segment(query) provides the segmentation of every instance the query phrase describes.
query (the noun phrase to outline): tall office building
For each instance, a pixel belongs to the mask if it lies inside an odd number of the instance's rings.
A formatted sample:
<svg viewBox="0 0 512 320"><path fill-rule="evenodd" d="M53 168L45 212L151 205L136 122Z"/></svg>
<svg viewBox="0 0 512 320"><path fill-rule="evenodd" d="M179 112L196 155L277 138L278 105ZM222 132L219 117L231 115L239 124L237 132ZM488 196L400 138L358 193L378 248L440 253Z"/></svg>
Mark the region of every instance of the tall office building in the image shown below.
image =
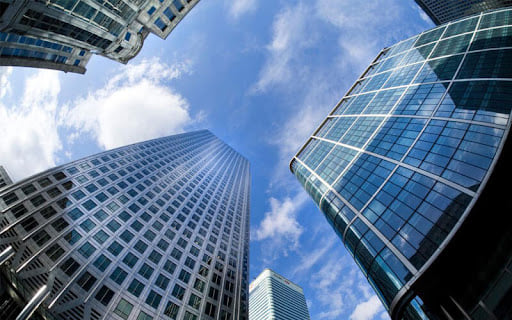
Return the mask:
<svg viewBox="0 0 512 320"><path fill-rule="evenodd" d="M9 65L48 68L70 72L84 73L86 65L92 53L99 54L119 62L126 63L138 54L147 35L152 32L164 40L189 11L197 4L199 0L116 0L112 1L102 0L16 0L0 0L0 65Z"/></svg>
<svg viewBox="0 0 512 320"><path fill-rule="evenodd" d="M310 319L306 301L304 296L303 289L270 269L266 269L249 285L249 320L308 320Z"/></svg>
<svg viewBox="0 0 512 320"><path fill-rule="evenodd" d="M504 319L512 317L512 231L509 214L512 209L509 187L512 176L510 166L511 141L507 137L511 128L512 90L512 8L473 16L429 30L383 50L332 111L291 161L291 170L314 200L356 261L394 320L425 317L436 319Z"/></svg>
<svg viewBox="0 0 512 320"><path fill-rule="evenodd" d="M0 188L4 187L8 185L12 184L12 180L11 179L7 173L3 166L0 165Z"/></svg>
<svg viewBox="0 0 512 320"><path fill-rule="evenodd" d="M415 0L416 2L432 20L435 24L439 25L445 23L458 19L479 13L486 11L505 7L512 6L512 0Z"/></svg>
<svg viewBox="0 0 512 320"><path fill-rule="evenodd" d="M11 289L0 294L10 313L25 315L37 308L37 314L56 319L135 319L139 320L160 319L247 319L248 305L248 261L250 177L248 161L208 131L198 131L142 142L108 151L48 170L0 190L0 246L1 282L11 284Z"/></svg>

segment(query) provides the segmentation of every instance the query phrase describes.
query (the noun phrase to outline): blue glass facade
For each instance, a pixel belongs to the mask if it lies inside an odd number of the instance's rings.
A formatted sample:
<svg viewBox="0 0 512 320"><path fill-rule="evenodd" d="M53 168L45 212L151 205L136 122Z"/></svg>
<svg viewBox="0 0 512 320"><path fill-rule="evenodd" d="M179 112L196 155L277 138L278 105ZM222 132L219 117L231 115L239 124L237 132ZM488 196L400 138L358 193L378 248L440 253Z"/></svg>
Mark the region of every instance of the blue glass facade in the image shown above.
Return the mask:
<svg viewBox="0 0 512 320"><path fill-rule="evenodd" d="M248 161L208 131L197 131L143 142L97 154L50 170L0 189L0 252L10 247L15 252L8 264L0 265L1 274L14 284L19 297L28 302L39 289L46 285L49 293L40 307L41 312L57 319L189 319L247 319L248 305L248 262L250 175Z"/></svg>
<svg viewBox="0 0 512 320"><path fill-rule="evenodd" d="M512 6L512 0L414 0L437 25L444 23L465 17L485 11L511 6Z"/></svg>
<svg viewBox="0 0 512 320"><path fill-rule="evenodd" d="M403 41L382 51L290 162L291 170L321 209L391 314L404 314L403 300L411 301L414 295L408 291L450 241L477 201L505 144L510 125L510 114L512 107L512 37L509 33L512 27L512 10L506 9L478 15L443 25ZM412 300L417 310L415 317L427 317L420 309L421 299Z"/></svg>

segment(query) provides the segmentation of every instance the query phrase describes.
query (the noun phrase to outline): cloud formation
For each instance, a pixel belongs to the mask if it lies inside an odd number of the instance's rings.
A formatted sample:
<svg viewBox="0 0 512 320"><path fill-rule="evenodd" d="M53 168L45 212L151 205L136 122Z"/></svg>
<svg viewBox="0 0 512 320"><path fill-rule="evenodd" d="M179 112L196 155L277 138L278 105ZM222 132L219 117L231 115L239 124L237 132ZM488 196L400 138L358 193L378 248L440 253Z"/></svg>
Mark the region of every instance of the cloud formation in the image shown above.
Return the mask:
<svg viewBox="0 0 512 320"><path fill-rule="evenodd" d="M60 118L62 124L75 130L75 135L87 133L92 135L102 148L109 149L145 140L183 132L185 127L193 121L189 113L189 105L186 99L167 85L168 81L178 78L184 73L190 72L187 62L170 66L156 59L152 59L121 67L121 71L110 79L104 88L98 90L64 108Z"/></svg>
<svg viewBox="0 0 512 320"><path fill-rule="evenodd" d="M263 219L258 227L253 231L253 238L258 241L268 239L279 242L284 240L296 246L303 229L296 219L296 215L307 199L307 195L303 191L293 198L285 197L282 201L275 198L270 198L270 211L266 212Z"/></svg>
<svg viewBox="0 0 512 320"><path fill-rule="evenodd" d="M56 111L58 104L58 96L61 88L58 71L38 70L25 79L22 96L11 96L11 87L10 78L13 68L5 68L0 76L0 100L0 136L3 140L0 144L0 163L5 166L11 176L15 181L51 167L55 165L57 152L62 148L57 129Z"/></svg>
<svg viewBox="0 0 512 320"><path fill-rule="evenodd" d="M241 17L243 15L253 11L256 10L257 6L257 0L227 0L227 4L229 7L229 15L234 18L237 19Z"/></svg>
<svg viewBox="0 0 512 320"><path fill-rule="evenodd" d="M366 301L362 302L356 306L353 312L350 316L350 320L370 320L374 318L377 314L384 311L382 304L377 296L373 295Z"/></svg>

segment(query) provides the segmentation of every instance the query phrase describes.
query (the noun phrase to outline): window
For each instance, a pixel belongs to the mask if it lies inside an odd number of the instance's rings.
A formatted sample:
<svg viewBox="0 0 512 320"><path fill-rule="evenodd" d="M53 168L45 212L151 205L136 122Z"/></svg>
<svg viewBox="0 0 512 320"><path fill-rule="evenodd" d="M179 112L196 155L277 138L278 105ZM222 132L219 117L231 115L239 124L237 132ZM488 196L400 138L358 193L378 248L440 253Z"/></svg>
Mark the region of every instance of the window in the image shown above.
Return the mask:
<svg viewBox="0 0 512 320"><path fill-rule="evenodd" d="M207 302L205 308L205 314L211 317L215 317L216 311L216 306L212 304L209 302Z"/></svg>
<svg viewBox="0 0 512 320"><path fill-rule="evenodd" d="M73 197L77 200L79 200L85 197L86 196L84 192L80 190L77 191L73 193L72 194Z"/></svg>
<svg viewBox="0 0 512 320"><path fill-rule="evenodd" d="M129 267L131 268L137 263L138 259L136 256L129 252L125 257L123 260L123 264L124 263Z"/></svg>
<svg viewBox="0 0 512 320"><path fill-rule="evenodd" d="M164 251L166 251L169 246L169 243L162 239L158 242L157 247Z"/></svg>
<svg viewBox="0 0 512 320"><path fill-rule="evenodd" d="M178 261L179 261L182 255L182 252L179 250L175 248L174 248L171 253L171 256L177 260Z"/></svg>
<svg viewBox="0 0 512 320"><path fill-rule="evenodd" d="M69 276L72 276L74 272L78 269L80 265L72 258L70 258L64 262L61 266L61 270Z"/></svg>
<svg viewBox="0 0 512 320"><path fill-rule="evenodd" d="M184 320L197 320L197 316L187 311L185 313Z"/></svg>
<svg viewBox="0 0 512 320"><path fill-rule="evenodd" d="M80 240L82 236L77 232L77 231L73 230L64 236L64 239L66 239L70 245L74 245L76 242Z"/></svg>
<svg viewBox="0 0 512 320"><path fill-rule="evenodd" d="M122 318L127 320L133 308L133 305L123 299L121 299L118 304L115 310L114 309L114 313L118 315Z"/></svg>
<svg viewBox="0 0 512 320"><path fill-rule="evenodd" d="M135 297L139 297L141 293L144 288L144 286L141 282L136 279L133 279L128 288L128 292L132 293Z"/></svg>
<svg viewBox="0 0 512 320"><path fill-rule="evenodd" d="M150 278L154 270L154 269L145 263L144 263L139 270L139 272L138 273L145 278L148 279Z"/></svg>
<svg viewBox="0 0 512 320"><path fill-rule="evenodd" d="M41 247L42 246L47 242L50 240L50 236L45 230L41 230L35 234L32 238L36 243L37 245Z"/></svg>
<svg viewBox="0 0 512 320"><path fill-rule="evenodd" d="M208 296L213 299L217 301L218 299L219 290L215 288L211 287L210 286Z"/></svg>
<svg viewBox="0 0 512 320"><path fill-rule="evenodd" d="M146 313L142 311L138 314L137 320L153 320L153 318L149 315Z"/></svg>
<svg viewBox="0 0 512 320"><path fill-rule="evenodd" d="M155 239L156 235L155 233L150 230L148 230L144 233L144 237L150 241L153 241Z"/></svg>
<svg viewBox="0 0 512 320"><path fill-rule="evenodd" d="M105 256L106 255L101 254L96 260L94 263L94 265L98 270L103 271L109 266L112 261Z"/></svg>
<svg viewBox="0 0 512 320"><path fill-rule="evenodd" d="M114 212L120 208L120 206L116 203L114 202L110 202L107 206L108 209L112 212Z"/></svg>
<svg viewBox="0 0 512 320"><path fill-rule="evenodd" d="M128 275L126 271L119 267L117 267L111 275L110 278L115 282L120 285L121 285Z"/></svg>
<svg viewBox="0 0 512 320"><path fill-rule="evenodd" d="M102 286L102 287L98 292L95 297L98 301L100 301L103 305L107 306L112 298L114 294L114 292L107 287L106 286Z"/></svg>
<svg viewBox="0 0 512 320"><path fill-rule="evenodd" d="M165 291L166 290L170 280L168 278L161 274L160 273L155 282L155 283L158 287Z"/></svg>
<svg viewBox="0 0 512 320"><path fill-rule="evenodd" d="M114 256L118 256L119 254L123 249L123 247L116 241L115 241L108 247L108 251L114 255Z"/></svg>
<svg viewBox="0 0 512 320"><path fill-rule="evenodd" d="M114 220L110 221L107 225L107 226L112 232L116 232L121 226L116 220Z"/></svg>
<svg viewBox="0 0 512 320"><path fill-rule="evenodd" d="M83 216L83 212L77 208L75 208L68 212L68 216L73 220L77 220L78 219L82 216Z"/></svg>
<svg viewBox="0 0 512 320"><path fill-rule="evenodd" d="M108 238L109 237L107 233L102 230L98 231L93 237L99 244L103 244Z"/></svg>
<svg viewBox="0 0 512 320"><path fill-rule="evenodd" d="M163 267L163 270L167 271L169 274L173 274L176 268L176 264L169 260L167 260Z"/></svg>
<svg viewBox="0 0 512 320"><path fill-rule="evenodd" d="M52 223L52 227L58 232L62 231L63 230L68 226L69 226L69 223L62 218L60 218L58 219Z"/></svg>
<svg viewBox="0 0 512 320"><path fill-rule="evenodd" d="M180 300L183 298L185 291L185 289L179 285L177 284L176 284L173 289L172 294L175 297Z"/></svg>
<svg viewBox="0 0 512 320"><path fill-rule="evenodd" d="M146 300L146 303L152 307L156 309L158 309L158 307L161 301L162 297L162 296L156 293L155 291L151 290Z"/></svg>
<svg viewBox="0 0 512 320"><path fill-rule="evenodd" d="M146 243L141 240L139 240L135 245L135 250L142 254L144 253L148 246Z"/></svg>
<svg viewBox="0 0 512 320"><path fill-rule="evenodd" d="M153 250L149 256L148 259L152 262L156 264L158 264L162 256L161 254L154 250Z"/></svg>
<svg viewBox="0 0 512 320"><path fill-rule="evenodd" d="M80 254L86 258L88 258L97 250L88 242L87 242L81 246L78 251Z"/></svg>
<svg viewBox="0 0 512 320"><path fill-rule="evenodd" d="M88 272L86 272L77 280L77 284L81 287L86 291L89 291L90 289L96 281L97 279Z"/></svg>
<svg viewBox="0 0 512 320"><path fill-rule="evenodd" d="M58 244L54 244L46 251L46 255L53 261L56 261L59 257L63 255L64 251Z"/></svg>
<svg viewBox="0 0 512 320"><path fill-rule="evenodd" d="M121 239L127 243L128 243L133 239L134 235L130 232L127 230L125 230L120 236Z"/></svg>
<svg viewBox="0 0 512 320"><path fill-rule="evenodd" d="M190 273L184 270L181 270L181 271L178 278L185 283L188 283L190 279L191 275Z"/></svg>
<svg viewBox="0 0 512 320"><path fill-rule="evenodd" d="M174 320L176 320L179 312L179 306L174 303L170 301L169 301L164 311L164 314Z"/></svg>
<svg viewBox="0 0 512 320"><path fill-rule="evenodd" d="M89 232L97 225L89 219L86 219L85 221L80 224L80 226L84 231Z"/></svg>
<svg viewBox="0 0 512 320"><path fill-rule="evenodd" d="M82 204L83 207L89 211L90 211L96 207L97 205L94 201L90 200L88 200Z"/></svg>
<svg viewBox="0 0 512 320"><path fill-rule="evenodd" d="M94 217L100 221L104 221L108 216L102 209L99 209L95 214L94 212Z"/></svg>
<svg viewBox="0 0 512 320"><path fill-rule="evenodd" d="M205 282L199 279L196 279L194 284L194 288L199 291L202 292L203 292L205 286Z"/></svg>
<svg viewBox="0 0 512 320"><path fill-rule="evenodd" d="M192 307L198 310L200 310L199 309L201 302L201 298L194 294L191 294L189 300L188 304Z"/></svg>

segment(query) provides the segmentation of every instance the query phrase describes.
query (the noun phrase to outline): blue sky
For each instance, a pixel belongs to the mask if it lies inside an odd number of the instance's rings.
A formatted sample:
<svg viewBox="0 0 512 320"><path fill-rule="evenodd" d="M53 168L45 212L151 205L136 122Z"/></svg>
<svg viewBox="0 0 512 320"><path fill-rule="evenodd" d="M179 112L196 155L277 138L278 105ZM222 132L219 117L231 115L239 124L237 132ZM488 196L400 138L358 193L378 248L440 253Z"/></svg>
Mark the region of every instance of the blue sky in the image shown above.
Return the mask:
<svg viewBox="0 0 512 320"><path fill-rule="evenodd" d="M270 267L303 287L312 319L388 319L384 309L321 213L288 170L288 161L381 49L433 26L412 0L286 0L202 0L177 27L165 41L151 35L147 38L141 53L126 66L98 56L91 57L86 75L67 74L55 71L0 67L0 161L16 181L45 169L107 149L139 141L181 132L207 128L247 157L252 164L251 234L250 281L265 268Z"/></svg>

